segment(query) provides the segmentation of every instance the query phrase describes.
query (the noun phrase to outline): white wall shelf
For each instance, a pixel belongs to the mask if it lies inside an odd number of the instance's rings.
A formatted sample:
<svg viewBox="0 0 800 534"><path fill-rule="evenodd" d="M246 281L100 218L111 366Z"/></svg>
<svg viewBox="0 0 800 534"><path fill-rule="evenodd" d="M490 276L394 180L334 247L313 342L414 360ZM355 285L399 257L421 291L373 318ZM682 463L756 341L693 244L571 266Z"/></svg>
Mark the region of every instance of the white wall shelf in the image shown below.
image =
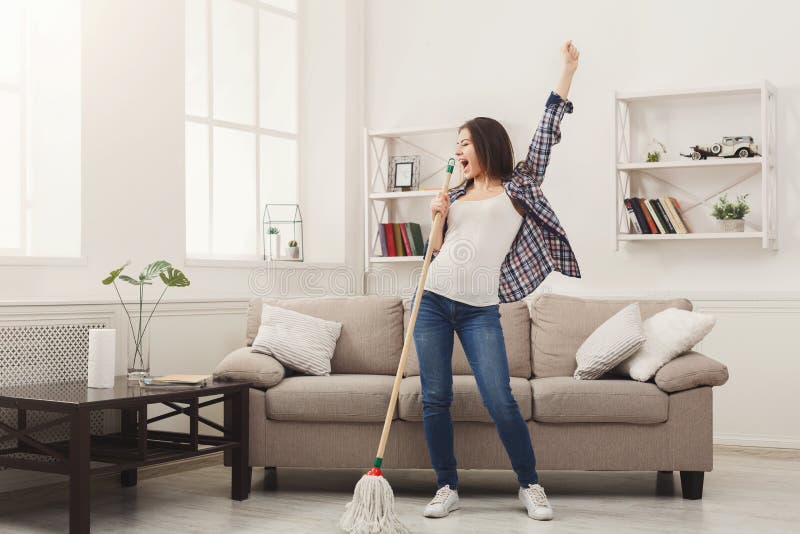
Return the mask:
<svg viewBox="0 0 800 534"><path fill-rule="evenodd" d="M378 256L370 257L368 261L375 263L387 263L418 262L423 260L425 256L418 256L402 256L388 257Z"/></svg>
<svg viewBox="0 0 800 534"><path fill-rule="evenodd" d="M430 200L438 194L447 161L452 155L455 146L458 124L381 130L364 129L364 196L366 204L364 214L364 271L368 273L373 264L415 263L423 261L424 256L403 256L383 257L379 233L379 223L416 221L421 225L423 240L427 239L430 228L430 213L428 207ZM388 191L388 168L392 155L421 155L420 185L429 188L415 191ZM451 178L451 187L461 182L461 176Z"/></svg>
<svg viewBox="0 0 800 534"><path fill-rule="evenodd" d="M619 240L631 241L635 241L639 240L643 241L652 240L681 240L704 239L742 239L763 238L763 232L693 232L685 234L620 234Z"/></svg>
<svg viewBox="0 0 800 534"><path fill-rule="evenodd" d="M752 166L757 167L761 166L763 161L761 157L751 157L749 158L733 158L729 159L717 158L697 161L689 159L682 161L649 162L617 163L617 170L648 170L661 169L684 168L697 168L701 169L705 168L722 167L745 167Z"/></svg>
<svg viewBox="0 0 800 534"><path fill-rule="evenodd" d="M438 190L426 190L422 191L395 192L381 193L373 193L369 194L369 198L373 200L399 199L404 198L431 197L436 196Z"/></svg>
<svg viewBox="0 0 800 534"><path fill-rule="evenodd" d="M619 250L619 242L710 239L760 239L763 249L777 249L776 90L767 80L758 83L709 88L634 92L615 92L613 96L613 118L614 144L612 189L615 198L614 221L614 249ZM637 234L630 229L624 200L633 196L648 198L675 195L689 220L692 234ZM760 150L761 156L746 158L712 158L697 161L681 157L694 144L710 144L720 139L708 138L711 131L720 138L727 135L752 135ZM745 232L717 232L710 212L720 195L749 187L756 192L748 200L752 212L745 219ZM661 140L662 135L670 138L667 144L670 160L646 163L643 145L654 138Z"/></svg>

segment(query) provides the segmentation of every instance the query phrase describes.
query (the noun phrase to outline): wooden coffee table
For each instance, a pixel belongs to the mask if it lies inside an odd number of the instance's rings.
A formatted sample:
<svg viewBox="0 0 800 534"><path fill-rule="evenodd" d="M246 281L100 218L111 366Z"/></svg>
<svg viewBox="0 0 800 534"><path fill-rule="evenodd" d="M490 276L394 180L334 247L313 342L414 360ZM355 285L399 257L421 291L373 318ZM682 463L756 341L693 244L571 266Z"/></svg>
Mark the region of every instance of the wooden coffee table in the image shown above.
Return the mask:
<svg viewBox="0 0 800 534"><path fill-rule="evenodd" d="M0 422L0 466L69 475L70 534L88 533L90 529L90 475L120 472L123 487L137 484L137 468L224 451L232 455L231 497L235 500L247 500L250 490L250 475L248 446L249 382L212 382L204 388L144 388L128 382L125 377L117 377L115 388L101 389L88 388L85 381L77 382L0 387L0 407L17 409L16 429ZM105 435L91 435L89 425L90 411L102 409L118 409L121 413L121 432ZM189 433L149 430L146 425L181 414L188 415ZM69 439L61 442L42 443L33 437L34 433L69 421ZM200 408L224 402L225 422L221 425L200 415ZM27 410L51 412L61 415L47 422L28 427ZM148 418L147 409L149 404L163 404L170 408L171 412ZM200 434L199 423L218 431L220 435ZM9 447L6 441L16 440L16 446Z"/></svg>

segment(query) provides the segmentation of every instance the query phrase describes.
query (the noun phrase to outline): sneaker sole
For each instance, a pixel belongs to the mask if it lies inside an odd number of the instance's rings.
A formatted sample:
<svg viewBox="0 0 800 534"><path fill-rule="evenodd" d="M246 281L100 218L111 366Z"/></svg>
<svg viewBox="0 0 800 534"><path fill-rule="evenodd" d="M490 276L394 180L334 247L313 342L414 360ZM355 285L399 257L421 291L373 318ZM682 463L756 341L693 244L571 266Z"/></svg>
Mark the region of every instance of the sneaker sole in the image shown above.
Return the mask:
<svg viewBox="0 0 800 534"><path fill-rule="evenodd" d="M440 518L445 517L455 510L460 510L460 505L456 505L452 507L442 515L438 515L423 513L424 516L430 518Z"/></svg>

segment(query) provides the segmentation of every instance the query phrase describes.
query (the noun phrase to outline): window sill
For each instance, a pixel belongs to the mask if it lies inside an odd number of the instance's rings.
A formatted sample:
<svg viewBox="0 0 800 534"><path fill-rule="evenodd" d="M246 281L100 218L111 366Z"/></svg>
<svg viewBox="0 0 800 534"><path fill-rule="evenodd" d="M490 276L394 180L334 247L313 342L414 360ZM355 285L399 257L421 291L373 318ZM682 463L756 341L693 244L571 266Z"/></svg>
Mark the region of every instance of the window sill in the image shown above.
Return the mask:
<svg viewBox="0 0 800 534"><path fill-rule="evenodd" d="M15 266L88 266L88 260L86 256L76 257L58 257L36 256L0 256L0 265Z"/></svg>
<svg viewBox="0 0 800 534"><path fill-rule="evenodd" d="M279 260L273 261L268 261L256 259L232 259L214 258L186 257L183 265L195 267L226 268L246 268L250 269L255 268L282 269L336 269L346 267L346 263L339 263L331 262L327 263L317 262L317 263L293 261L283 261Z"/></svg>

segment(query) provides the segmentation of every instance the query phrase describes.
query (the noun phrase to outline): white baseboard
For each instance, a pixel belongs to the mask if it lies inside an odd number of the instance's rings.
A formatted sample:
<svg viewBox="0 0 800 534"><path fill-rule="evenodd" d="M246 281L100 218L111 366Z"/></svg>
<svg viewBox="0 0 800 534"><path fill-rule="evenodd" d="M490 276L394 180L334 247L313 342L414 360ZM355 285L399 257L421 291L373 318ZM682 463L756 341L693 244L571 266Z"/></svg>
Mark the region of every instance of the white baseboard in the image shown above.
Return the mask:
<svg viewBox="0 0 800 534"><path fill-rule="evenodd" d="M775 448L788 449L800 449L800 439L789 437L762 436L731 434L715 434L713 439L714 445L731 445L749 447Z"/></svg>

